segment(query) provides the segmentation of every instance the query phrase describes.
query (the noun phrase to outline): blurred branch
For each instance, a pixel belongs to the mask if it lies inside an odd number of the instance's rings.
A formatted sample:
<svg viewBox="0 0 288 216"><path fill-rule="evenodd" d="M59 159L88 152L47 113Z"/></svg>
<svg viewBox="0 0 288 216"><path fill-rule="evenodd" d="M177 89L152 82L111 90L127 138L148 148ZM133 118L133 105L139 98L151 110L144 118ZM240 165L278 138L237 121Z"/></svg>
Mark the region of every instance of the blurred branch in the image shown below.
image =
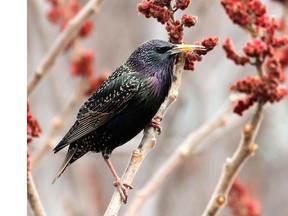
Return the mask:
<svg viewBox="0 0 288 216"><path fill-rule="evenodd" d="M84 93L87 89L86 90L88 81L86 77L82 77L80 82L72 99L68 105L68 107L64 110L62 112L59 116L54 117L54 118L51 123L51 128L48 134L48 136L44 144L34 155L34 156L31 161L31 170L35 168L39 162L43 157L46 153L54 147L54 138L57 133L62 129L66 120L74 111L75 109L79 107L82 101Z"/></svg>
<svg viewBox="0 0 288 216"><path fill-rule="evenodd" d="M225 103L221 109L210 119L206 122L197 130L189 134L186 138L159 169L155 173L141 190L138 191L135 198L131 204L125 215L134 216L139 214L139 212L144 205L147 200L161 187L165 181L177 168L183 164L183 163L190 155L200 143L212 133L219 128L225 126L228 120L232 113L230 103Z"/></svg>
<svg viewBox="0 0 288 216"><path fill-rule="evenodd" d="M33 178L30 172L28 173L27 186L27 192L28 200L30 204L31 208L34 213L35 216L45 216L46 214L44 211L43 207L39 198L39 196L33 180Z"/></svg>
<svg viewBox="0 0 288 216"><path fill-rule="evenodd" d="M155 128L147 126L144 130L144 134L142 139L137 149L133 151L132 155L124 173L121 180L126 183L131 184L131 183L144 159L150 150L154 147L156 143L155 132ZM168 96L161 106L159 110L156 115L163 116L166 112L169 107L176 99L178 95L178 90L180 86L182 73L185 61L183 53L181 54L179 60L176 65L174 76L175 76ZM122 205L121 197L119 191L116 189L105 212L104 216L113 216L117 215Z"/></svg>
<svg viewBox="0 0 288 216"><path fill-rule="evenodd" d="M38 34L40 39L41 39L41 44L45 50L49 47L48 46L47 34L44 28L43 23L41 17L43 15L43 11L41 11L41 8L39 4L39 1L35 0L30 0L27 2L31 5L33 12L32 10L32 14L34 14L35 20L34 19L36 29L38 30Z"/></svg>
<svg viewBox="0 0 288 216"><path fill-rule="evenodd" d="M242 138L239 145L232 158L227 158L227 159L223 167L223 171L221 176L216 187L208 204L202 216L211 216L216 215L218 211L226 202L228 194L235 176L240 170L248 159L253 156L256 150L257 150L257 146L254 142L260 125L261 125L263 114L263 109L264 103L259 102L257 105L256 111L250 123L245 125L243 131Z"/></svg>
<svg viewBox="0 0 288 216"><path fill-rule="evenodd" d="M68 22L67 26L56 39L38 66L34 75L34 76L28 85L28 91L27 93L29 97L42 78L44 77L54 63L58 55L62 52L72 39L74 39L85 21L98 11L100 3L103 1L101 0L90 0L76 16Z"/></svg>

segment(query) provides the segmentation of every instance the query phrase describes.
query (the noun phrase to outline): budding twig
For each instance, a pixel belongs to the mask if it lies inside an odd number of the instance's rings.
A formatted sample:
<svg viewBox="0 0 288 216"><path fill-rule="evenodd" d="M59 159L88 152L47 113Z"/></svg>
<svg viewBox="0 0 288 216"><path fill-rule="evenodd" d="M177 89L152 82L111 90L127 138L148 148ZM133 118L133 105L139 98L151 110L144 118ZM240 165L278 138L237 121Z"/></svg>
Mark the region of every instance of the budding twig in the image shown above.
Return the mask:
<svg viewBox="0 0 288 216"><path fill-rule="evenodd" d="M127 216L134 216L139 214L139 212L144 205L147 200L156 192L170 175L182 164L201 142L217 129L226 125L228 119L232 113L230 104L225 104L219 112L195 131L188 135L187 137L171 155L166 161L155 173L141 190L138 191L133 201L131 202L130 207L125 214Z"/></svg>
<svg viewBox="0 0 288 216"><path fill-rule="evenodd" d="M27 192L28 200L30 204L31 208L34 213L35 216L46 216L46 214L44 210L40 200L39 197L38 193L33 180L31 173L29 171L28 175L27 184Z"/></svg>
<svg viewBox="0 0 288 216"><path fill-rule="evenodd" d="M256 110L251 122L245 125L243 131L241 140L237 149L231 158L227 158L225 165L224 163L222 174L215 189L209 202L202 216L215 216L222 206L226 203L229 190L230 190L232 182L233 182L234 178L241 169L245 163L250 157L254 155L255 151L257 150L257 146L255 143L255 138L258 132L259 126L261 125L263 114L263 109L264 103L258 102Z"/></svg>
<svg viewBox="0 0 288 216"><path fill-rule="evenodd" d="M29 83L27 93L29 97L33 91L40 81L50 69L54 63L57 57L67 46L71 40L75 38L81 27L85 21L98 11L100 4L103 0L90 0L76 16L68 22L67 26L56 39L38 66L34 75L32 79Z"/></svg>
<svg viewBox="0 0 288 216"><path fill-rule="evenodd" d="M281 84L285 80L283 67L279 64L280 60L271 53L278 53L280 48L288 44L288 40L286 36L278 37L276 32L280 30L279 26L275 24L277 19L267 16L267 7L260 1L255 1L251 4L246 2L239 1L239 9L235 14L235 6L233 1L222 0L221 2L228 15L233 22L246 30L251 38L243 48L245 55L244 59L235 52L230 39L226 40L224 47L228 57L232 59L237 64L244 64L249 63L255 66L257 71L258 77L247 76L244 80L237 81L237 84L229 88L246 94L246 100L239 100L234 109L234 112L242 116L242 112L250 107L257 102L257 108L251 122L245 125L240 143L232 158L228 158L223 167L222 174L210 200L202 216L211 216L216 215L227 200L227 196L234 178L248 159L253 156L258 147L255 143L255 138L262 121L263 111L263 107L266 102L274 103L283 99L288 93L288 87L279 88ZM248 16L244 23L239 15L246 13ZM256 13L253 8L257 9L261 13ZM255 59L253 62L248 59Z"/></svg>

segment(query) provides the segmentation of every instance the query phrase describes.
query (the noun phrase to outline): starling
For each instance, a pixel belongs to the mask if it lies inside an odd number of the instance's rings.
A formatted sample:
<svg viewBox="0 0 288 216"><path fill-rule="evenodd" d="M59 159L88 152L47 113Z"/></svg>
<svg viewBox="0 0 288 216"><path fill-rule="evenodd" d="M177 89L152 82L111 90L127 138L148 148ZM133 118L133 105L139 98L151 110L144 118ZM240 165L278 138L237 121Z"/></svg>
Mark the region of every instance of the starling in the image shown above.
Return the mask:
<svg viewBox="0 0 288 216"><path fill-rule="evenodd" d="M125 63L115 70L115 71L94 93L84 104L78 112L76 121L69 131L54 149L54 153L56 153L65 147L70 145L65 159L53 182L61 175L68 166L88 152L101 152L104 159L116 180L114 186L118 188L123 202L126 203L127 199L127 189L132 189L132 186L121 181L109 159L113 150L117 147L122 145L137 135L149 123L160 131L159 117L153 118L168 94L172 82L174 62L178 53L197 50L202 50L206 48L199 45L177 45L161 40L150 40L139 46L131 55Z"/></svg>

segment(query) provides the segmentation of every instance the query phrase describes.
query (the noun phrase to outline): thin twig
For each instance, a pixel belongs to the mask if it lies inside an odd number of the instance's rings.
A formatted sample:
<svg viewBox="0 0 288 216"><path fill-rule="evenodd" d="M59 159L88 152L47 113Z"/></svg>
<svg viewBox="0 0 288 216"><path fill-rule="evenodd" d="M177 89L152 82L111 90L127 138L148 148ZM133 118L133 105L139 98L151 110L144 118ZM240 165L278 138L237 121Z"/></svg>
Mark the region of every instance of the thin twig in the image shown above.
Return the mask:
<svg viewBox="0 0 288 216"><path fill-rule="evenodd" d="M257 150L257 146L254 142L260 126L262 121L263 113L263 109L264 103L259 102L256 109L255 113L250 123L246 124L244 127L242 137L237 149L231 158L227 158L223 168L222 174L215 189L209 202L202 216L212 216L216 215L222 206L226 203L229 190L230 190L232 182L233 182L234 178L241 169L245 163L250 157L254 155L255 151Z"/></svg>
<svg viewBox="0 0 288 216"><path fill-rule="evenodd" d="M72 39L74 39L85 21L98 11L100 3L103 1L101 0L90 0L76 16L68 22L67 26L56 39L51 47L41 61L37 68L33 78L29 83L28 87L28 91L27 93L29 97L33 91L40 81L45 75L53 65L57 57L67 46Z"/></svg>
<svg viewBox="0 0 288 216"><path fill-rule="evenodd" d="M144 159L150 150L155 146L156 142L155 133L155 129L152 127L146 127L144 130L143 137L137 149L133 151L132 155L124 173L121 180L130 185ZM158 115L163 117L169 107L176 99L178 95L178 90L180 86L182 73L185 61L183 53L181 54L175 68L174 79L168 96L161 106L157 114ZM104 216L116 216L118 213L122 205L121 197L119 191L116 189L105 212Z"/></svg>
<svg viewBox="0 0 288 216"><path fill-rule="evenodd" d="M27 194L28 200L30 204L31 208L34 213L35 216L46 216L46 214L41 203L36 187L34 183L33 178L30 172L28 173L27 186Z"/></svg>
<svg viewBox="0 0 288 216"><path fill-rule="evenodd" d="M221 109L210 119L195 131L189 134L187 137L171 155L166 161L155 173L141 190L138 191L133 201L131 202L130 207L125 214L127 216L134 216L138 215L141 209L144 205L147 200L161 187L165 181L191 154L200 143L212 133L221 127L225 126L228 120L232 113L231 107L230 103L225 103Z"/></svg>
<svg viewBox="0 0 288 216"><path fill-rule="evenodd" d="M35 168L46 153L54 147L54 139L57 134L63 127L66 120L67 119L73 114L74 110L79 107L82 101L85 90L86 91L88 80L86 77L82 77L78 85L74 95L72 99L68 105L67 108L62 111L59 116L57 116L52 120L51 124L51 128L47 136L47 138L43 145L34 155L31 160L31 170Z"/></svg>

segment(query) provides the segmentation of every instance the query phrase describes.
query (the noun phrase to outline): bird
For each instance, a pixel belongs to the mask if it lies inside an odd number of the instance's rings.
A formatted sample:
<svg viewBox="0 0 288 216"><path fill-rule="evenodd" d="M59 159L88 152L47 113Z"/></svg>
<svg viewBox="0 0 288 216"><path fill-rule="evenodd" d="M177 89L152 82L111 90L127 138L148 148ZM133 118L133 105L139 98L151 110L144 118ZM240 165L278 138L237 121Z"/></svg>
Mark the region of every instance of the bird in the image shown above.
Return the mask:
<svg viewBox="0 0 288 216"><path fill-rule="evenodd" d="M177 55L188 51L205 50L202 45L173 44L164 40L154 39L145 42L132 52L128 60L115 70L108 78L86 101L79 110L74 124L63 138L53 150L55 154L67 146L69 146L66 156L53 182L60 177L67 167L87 153L92 152L101 153L112 174L115 179L114 186L118 188L121 196L121 200L126 204L128 196L127 190L132 189L132 185L122 182L109 159L113 150L129 141L144 129L147 125L151 124L160 133L161 129L160 123L161 117L155 115L167 96L171 86L173 78L173 69Z"/></svg>

